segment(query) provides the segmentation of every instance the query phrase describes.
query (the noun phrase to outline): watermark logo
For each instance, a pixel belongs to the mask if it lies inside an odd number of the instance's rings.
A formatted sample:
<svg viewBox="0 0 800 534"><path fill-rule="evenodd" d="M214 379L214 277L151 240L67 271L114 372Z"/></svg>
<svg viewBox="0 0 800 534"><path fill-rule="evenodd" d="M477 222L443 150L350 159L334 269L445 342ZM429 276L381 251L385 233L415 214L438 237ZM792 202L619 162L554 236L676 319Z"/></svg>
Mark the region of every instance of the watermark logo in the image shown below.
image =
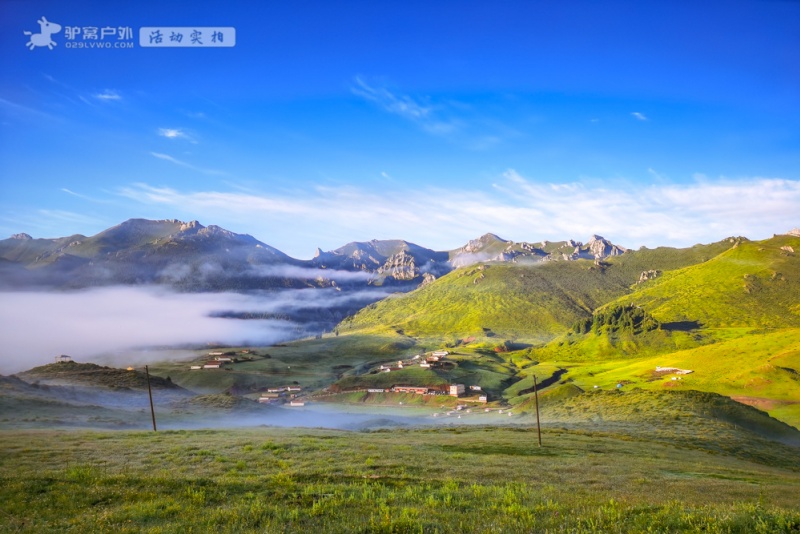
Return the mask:
<svg viewBox="0 0 800 534"><path fill-rule="evenodd" d="M164 48L174 48L178 47L189 48L205 48L234 47L236 43L236 32L234 27L142 27L139 31L139 45L143 47Z"/></svg>
<svg viewBox="0 0 800 534"><path fill-rule="evenodd" d="M139 40L139 47L156 48L175 48L179 47L190 48L228 48L236 46L236 30L232 27L141 27L138 32ZM131 49L135 47L136 32L133 27L121 25L109 26L76 25L70 20L63 27L63 38L58 38L66 49ZM37 21L40 26L40 32L23 31L24 35L29 36L29 41L25 44L31 50L37 47L47 47L50 51L59 44L51 37L62 30L62 25L48 21L44 16Z"/></svg>
<svg viewBox="0 0 800 534"><path fill-rule="evenodd" d="M25 44L32 50L37 47L47 47L50 51L58 44L52 40L51 36L62 29L61 25L47 21L44 16L39 20L37 21L40 26L40 33L33 33L29 31L23 31L24 35L30 36L29 42Z"/></svg>

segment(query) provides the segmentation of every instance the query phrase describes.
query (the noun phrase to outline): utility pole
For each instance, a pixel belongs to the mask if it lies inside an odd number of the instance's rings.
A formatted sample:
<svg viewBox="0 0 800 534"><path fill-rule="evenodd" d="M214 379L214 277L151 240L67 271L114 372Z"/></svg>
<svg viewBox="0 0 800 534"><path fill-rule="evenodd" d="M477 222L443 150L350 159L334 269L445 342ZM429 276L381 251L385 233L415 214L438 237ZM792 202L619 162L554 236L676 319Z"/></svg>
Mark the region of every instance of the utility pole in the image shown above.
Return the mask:
<svg viewBox="0 0 800 534"><path fill-rule="evenodd" d="M148 390L151 412L153 428L154 432L157 431L155 414L154 409L152 394L150 381L149 370L147 364L145 367L146 373Z"/></svg>
<svg viewBox="0 0 800 534"><path fill-rule="evenodd" d="M537 381L535 373L533 376L534 382L535 405L536 409L536 415L538 438L538 444L540 448L542 444L540 422L539 409L538 394Z"/></svg>

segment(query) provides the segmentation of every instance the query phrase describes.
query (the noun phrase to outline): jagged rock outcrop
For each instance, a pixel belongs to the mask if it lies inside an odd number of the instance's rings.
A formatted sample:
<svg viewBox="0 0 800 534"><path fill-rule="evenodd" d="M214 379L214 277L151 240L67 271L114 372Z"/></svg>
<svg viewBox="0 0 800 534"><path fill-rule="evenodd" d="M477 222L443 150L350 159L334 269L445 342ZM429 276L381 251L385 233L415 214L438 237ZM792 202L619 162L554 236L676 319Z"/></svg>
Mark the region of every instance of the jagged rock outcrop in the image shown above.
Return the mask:
<svg viewBox="0 0 800 534"><path fill-rule="evenodd" d="M622 255L626 250L625 248L613 244L601 236L593 235L586 245L593 256L597 259L602 259L608 257Z"/></svg>
<svg viewBox="0 0 800 534"><path fill-rule="evenodd" d="M419 276L419 270L416 264L415 258L404 250L392 255L387 260L377 271L378 275L390 276L398 280L406 281L411 280Z"/></svg>
<svg viewBox="0 0 800 534"><path fill-rule="evenodd" d="M424 287L431 284L432 283L436 280L436 276L430 273L427 273L427 272L422 275L423 279L421 285L420 283L420 287Z"/></svg>
<svg viewBox="0 0 800 534"><path fill-rule="evenodd" d="M661 275L661 270L648 270L642 272L636 284L640 284L645 282L656 278Z"/></svg>
<svg viewBox="0 0 800 534"><path fill-rule="evenodd" d="M785 235L795 236L796 237L800 237L800 228L795 228L791 230Z"/></svg>
<svg viewBox="0 0 800 534"><path fill-rule="evenodd" d="M10 239L19 240L32 240L33 238L29 234L25 233L16 233L18 234L13 234L10 238Z"/></svg>

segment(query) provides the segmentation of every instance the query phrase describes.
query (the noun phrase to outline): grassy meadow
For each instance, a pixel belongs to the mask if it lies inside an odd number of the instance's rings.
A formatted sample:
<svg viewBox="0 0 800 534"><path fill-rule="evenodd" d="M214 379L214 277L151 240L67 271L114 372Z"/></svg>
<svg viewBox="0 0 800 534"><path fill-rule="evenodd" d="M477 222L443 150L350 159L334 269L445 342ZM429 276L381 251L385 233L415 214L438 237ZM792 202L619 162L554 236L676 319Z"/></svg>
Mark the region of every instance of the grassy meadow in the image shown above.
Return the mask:
<svg viewBox="0 0 800 534"><path fill-rule="evenodd" d="M733 445L743 445L749 435L732 433L729 452L704 448L701 444L659 442L606 431L547 426L543 433L544 447L537 447L535 427L482 426L364 432L270 428L154 432L47 431L10 431L0 433L0 513L4 532L495 532L790 532L800 530L800 457L794 449L776 447L771 454L774 465L741 455ZM770 446L757 440L750 445L751 450Z"/></svg>

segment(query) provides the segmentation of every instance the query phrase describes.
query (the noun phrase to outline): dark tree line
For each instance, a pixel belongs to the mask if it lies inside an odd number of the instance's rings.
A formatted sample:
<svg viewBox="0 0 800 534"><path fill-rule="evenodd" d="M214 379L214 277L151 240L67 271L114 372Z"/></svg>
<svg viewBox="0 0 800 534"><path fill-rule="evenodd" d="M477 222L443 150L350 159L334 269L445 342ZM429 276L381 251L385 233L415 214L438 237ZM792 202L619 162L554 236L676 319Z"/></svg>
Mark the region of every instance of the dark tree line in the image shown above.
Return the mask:
<svg viewBox="0 0 800 534"><path fill-rule="evenodd" d="M661 328L661 323L643 309L634 305L628 305L599 310L590 318L575 323L572 328L575 333L584 334L591 332L597 334L603 331L610 333L624 333L637 334Z"/></svg>

